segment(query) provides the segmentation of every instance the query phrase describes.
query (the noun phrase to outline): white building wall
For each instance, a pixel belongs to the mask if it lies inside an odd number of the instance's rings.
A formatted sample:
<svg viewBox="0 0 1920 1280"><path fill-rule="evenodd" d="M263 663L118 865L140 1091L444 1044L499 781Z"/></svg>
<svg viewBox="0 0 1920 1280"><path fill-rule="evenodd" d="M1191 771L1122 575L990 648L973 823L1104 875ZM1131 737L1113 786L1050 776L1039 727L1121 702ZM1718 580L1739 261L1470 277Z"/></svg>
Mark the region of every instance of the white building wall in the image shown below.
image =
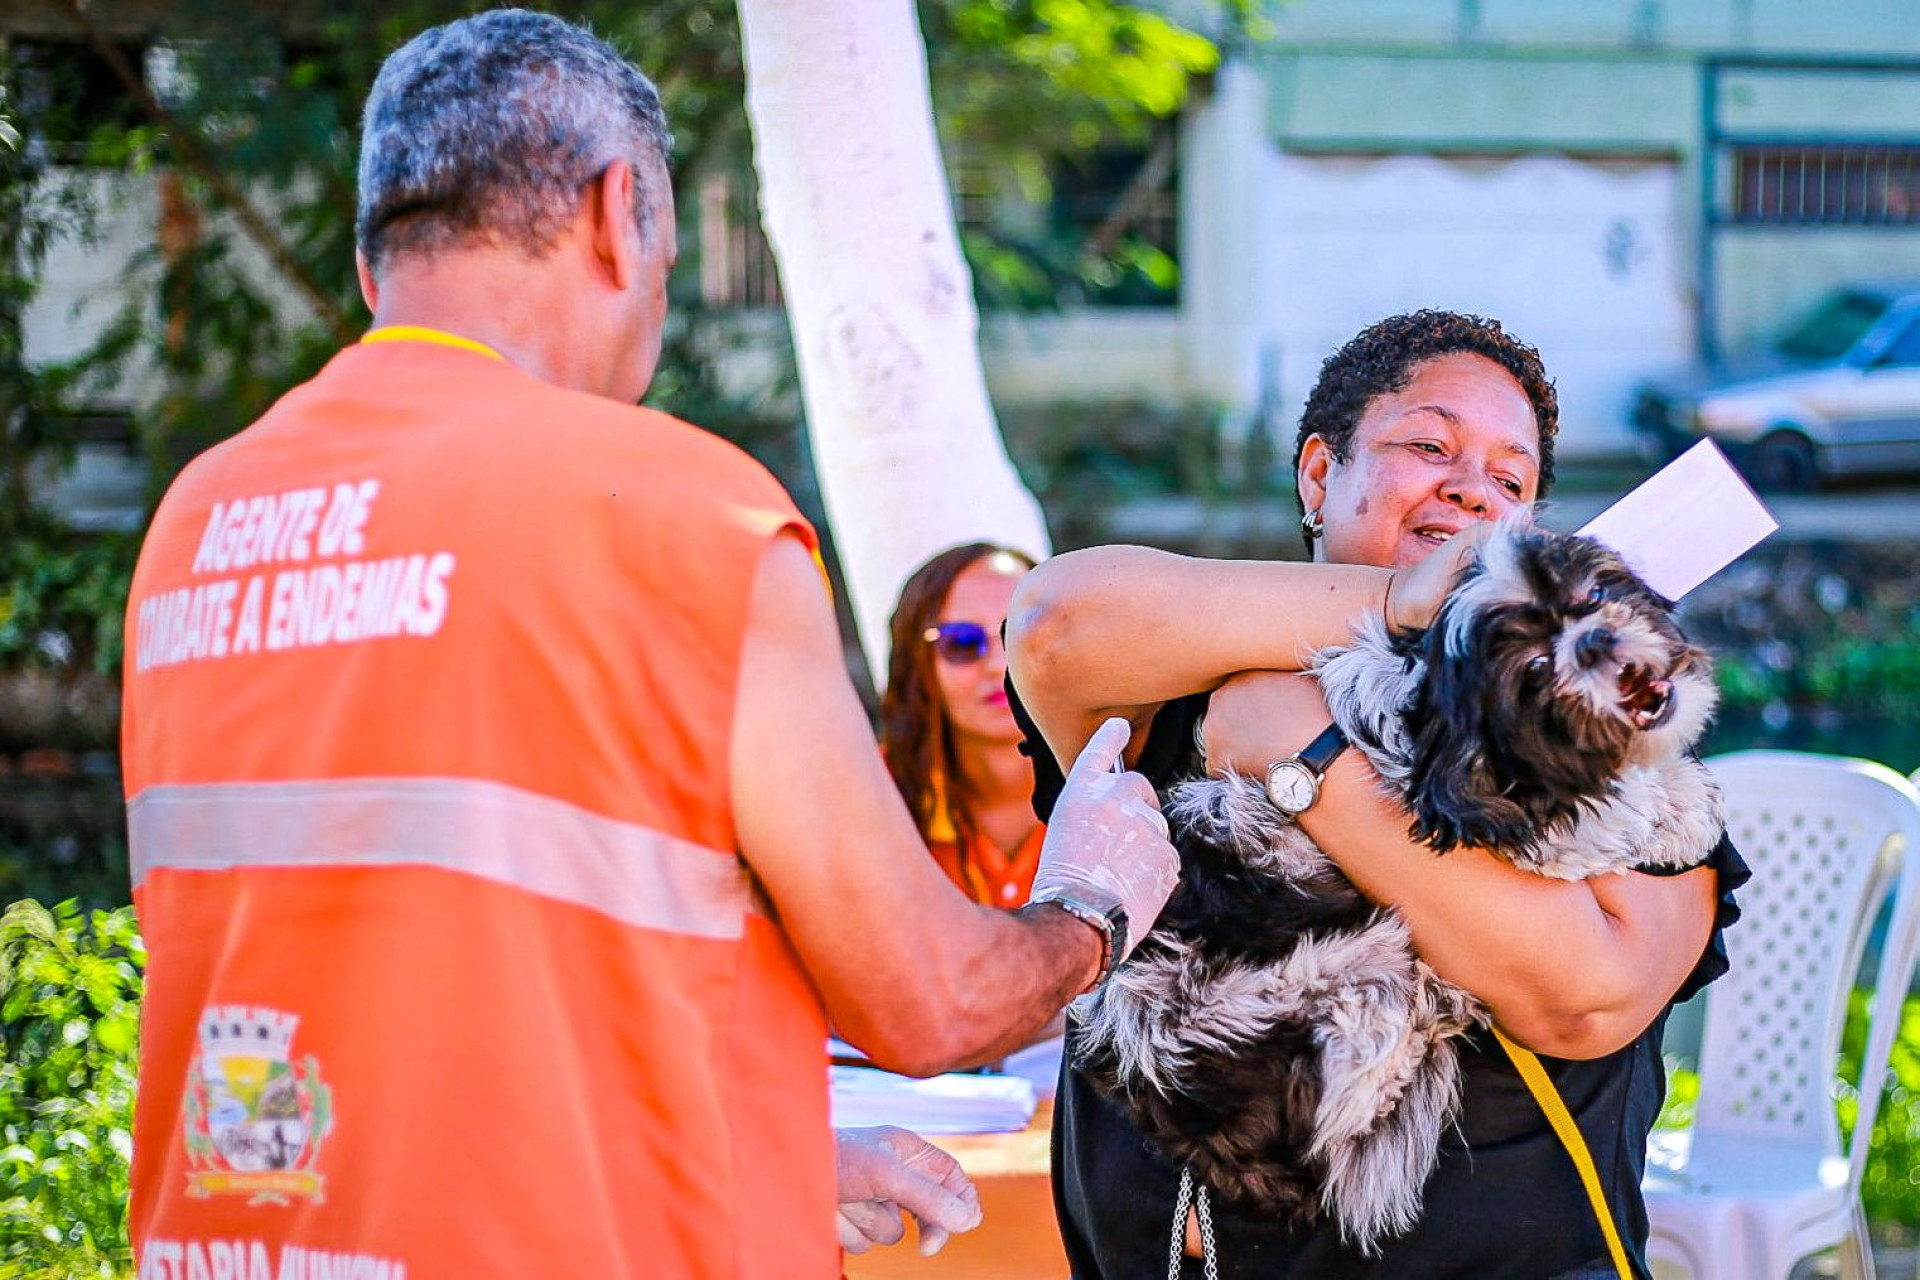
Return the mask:
<svg viewBox="0 0 1920 1280"><path fill-rule="evenodd" d="M1397 312L1431 306L1492 316L1539 348L1558 387L1562 408L1561 452L1570 455L1616 452L1628 447L1625 404L1634 380L1691 352L1691 325L1677 248L1676 166L1662 161L1595 161L1556 156L1468 159L1413 155L1352 157L1270 154L1265 161L1278 194L1271 273L1263 283L1268 329L1278 347L1283 418L1294 421L1324 357L1368 323Z"/></svg>
<svg viewBox="0 0 1920 1280"><path fill-rule="evenodd" d="M1216 404L1247 407L1261 402L1262 355L1270 300L1262 296L1274 250L1272 168L1257 161L1267 153L1268 89L1258 69L1243 60L1229 60L1217 74L1212 101L1189 117L1182 135L1181 236L1181 294L1185 363L1192 396Z"/></svg>
<svg viewBox="0 0 1920 1280"><path fill-rule="evenodd" d="M101 329L117 315L130 299L131 264L152 245L158 218L157 178L152 174L128 175L81 169L54 172L48 185L76 183L97 214L90 228L75 228L50 244L38 291L22 313L22 328L26 360L36 364L70 360L87 350L99 337ZM51 189L44 198L54 200Z"/></svg>
<svg viewBox="0 0 1920 1280"><path fill-rule="evenodd" d="M1009 405L1113 401L1136 401L1160 405L1180 404L1192 398L1183 360L1183 311L1172 308L1083 308L1052 314L990 316L983 321L981 355L995 403Z"/></svg>
<svg viewBox="0 0 1920 1280"><path fill-rule="evenodd" d="M91 225L57 238L48 250L38 290L22 314L25 357L34 364L70 360L86 352L132 300L151 306L153 286L162 268L154 258L161 212L160 177L156 172L124 173L76 168L52 171L46 182L80 184L95 212ZM201 235L226 237L229 264L256 288L285 332L319 322L304 294L283 275L264 249L229 214L200 207ZM135 354L115 388L87 387L85 397L91 407L134 404L159 391L153 369ZM269 221L277 216L272 192L262 189L251 197Z"/></svg>

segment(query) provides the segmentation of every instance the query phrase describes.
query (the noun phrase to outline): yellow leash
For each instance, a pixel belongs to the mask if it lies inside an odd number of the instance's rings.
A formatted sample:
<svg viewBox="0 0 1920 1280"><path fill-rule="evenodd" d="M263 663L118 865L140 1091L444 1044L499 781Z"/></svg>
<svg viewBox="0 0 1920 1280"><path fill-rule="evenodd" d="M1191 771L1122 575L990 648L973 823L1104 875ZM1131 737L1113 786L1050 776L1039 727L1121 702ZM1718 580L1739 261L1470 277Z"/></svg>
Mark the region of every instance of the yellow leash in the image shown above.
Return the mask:
<svg viewBox="0 0 1920 1280"><path fill-rule="evenodd" d="M1494 1027L1493 1034L1514 1064L1532 1096L1545 1114L1576 1167L1604 1236L1613 1262L1621 1280L1632 1280L1633 1273L1586 1144L1572 1117L1537 1056L1532 1051L1517 1045Z"/></svg>

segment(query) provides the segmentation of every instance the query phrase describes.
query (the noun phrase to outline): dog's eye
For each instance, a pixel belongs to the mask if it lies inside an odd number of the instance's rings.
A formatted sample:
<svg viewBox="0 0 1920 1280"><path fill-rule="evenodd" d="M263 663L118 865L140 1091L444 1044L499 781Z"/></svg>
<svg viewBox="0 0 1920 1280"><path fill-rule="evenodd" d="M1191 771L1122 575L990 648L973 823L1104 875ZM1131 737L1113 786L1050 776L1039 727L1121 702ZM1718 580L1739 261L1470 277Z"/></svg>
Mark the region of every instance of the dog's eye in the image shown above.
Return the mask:
<svg viewBox="0 0 1920 1280"><path fill-rule="evenodd" d="M1543 677L1550 672L1552 665L1551 656L1545 653L1541 653L1530 659L1526 665L1525 672L1529 677Z"/></svg>
<svg viewBox="0 0 1920 1280"><path fill-rule="evenodd" d="M1602 584L1596 583L1589 592L1586 601L1587 608L1597 608L1607 601L1608 594L1606 587Z"/></svg>

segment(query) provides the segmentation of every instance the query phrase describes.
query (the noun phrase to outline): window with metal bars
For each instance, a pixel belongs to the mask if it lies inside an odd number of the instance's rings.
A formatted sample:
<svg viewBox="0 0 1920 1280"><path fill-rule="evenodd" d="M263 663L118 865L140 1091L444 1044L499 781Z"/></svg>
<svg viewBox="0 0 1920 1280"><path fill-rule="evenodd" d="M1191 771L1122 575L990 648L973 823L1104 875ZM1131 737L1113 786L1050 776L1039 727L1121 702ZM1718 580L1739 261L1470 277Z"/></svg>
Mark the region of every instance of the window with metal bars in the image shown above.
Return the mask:
<svg viewBox="0 0 1920 1280"><path fill-rule="evenodd" d="M1733 147L1732 220L1735 224L1797 226L1920 226L1920 144L1825 143L1821 144L1744 144Z"/></svg>

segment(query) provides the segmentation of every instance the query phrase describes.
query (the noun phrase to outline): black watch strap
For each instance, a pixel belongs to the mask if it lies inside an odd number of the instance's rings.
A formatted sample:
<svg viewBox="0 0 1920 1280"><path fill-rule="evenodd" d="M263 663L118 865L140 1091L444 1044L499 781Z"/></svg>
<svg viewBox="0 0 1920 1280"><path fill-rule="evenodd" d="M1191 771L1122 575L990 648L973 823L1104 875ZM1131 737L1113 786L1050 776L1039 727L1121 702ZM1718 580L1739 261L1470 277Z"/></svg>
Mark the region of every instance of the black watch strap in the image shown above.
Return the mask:
<svg viewBox="0 0 1920 1280"><path fill-rule="evenodd" d="M1346 736L1337 724L1331 724L1297 754L1296 758L1317 776L1323 776L1331 765L1350 744Z"/></svg>

